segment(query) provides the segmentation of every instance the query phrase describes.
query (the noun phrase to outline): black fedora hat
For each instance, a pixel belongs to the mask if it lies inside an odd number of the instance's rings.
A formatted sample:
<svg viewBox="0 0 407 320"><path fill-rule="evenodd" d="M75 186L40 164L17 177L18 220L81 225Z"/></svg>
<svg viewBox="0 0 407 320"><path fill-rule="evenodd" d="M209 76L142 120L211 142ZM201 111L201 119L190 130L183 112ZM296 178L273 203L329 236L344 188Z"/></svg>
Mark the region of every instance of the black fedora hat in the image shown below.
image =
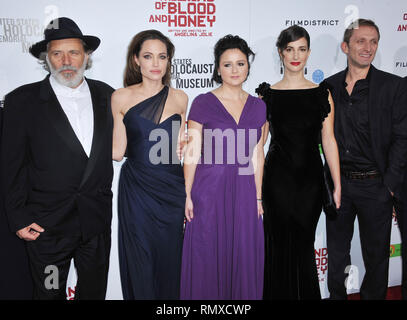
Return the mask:
<svg viewBox="0 0 407 320"><path fill-rule="evenodd" d="M75 38L82 39L86 43L87 49L92 51L96 50L100 43L100 39L94 36L83 35L81 31L77 25L74 21L66 17L61 17L51 21L45 29L44 32L44 40L41 41L34 44L30 47L29 51L34 57L39 58L41 52L47 51L46 50L47 43L53 40L58 40L70 38Z"/></svg>

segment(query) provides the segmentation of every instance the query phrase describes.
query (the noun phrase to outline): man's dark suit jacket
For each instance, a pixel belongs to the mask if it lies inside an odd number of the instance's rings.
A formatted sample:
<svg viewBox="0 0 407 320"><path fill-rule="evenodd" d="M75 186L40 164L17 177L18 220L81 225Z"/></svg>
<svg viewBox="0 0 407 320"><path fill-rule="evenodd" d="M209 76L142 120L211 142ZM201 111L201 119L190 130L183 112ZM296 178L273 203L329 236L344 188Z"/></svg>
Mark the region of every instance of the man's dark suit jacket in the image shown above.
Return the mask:
<svg viewBox="0 0 407 320"><path fill-rule="evenodd" d="M407 88L405 83L401 77L377 69L371 64L371 71L369 83L369 95L368 99L369 117L370 134L375 160L384 180L384 184L399 198L402 187L404 174L407 168ZM340 89L343 84L347 70L344 70L324 80L330 85L331 94L336 107L339 96Z"/></svg>
<svg viewBox="0 0 407 320"><path fill-rule="evenodd" d="M19 239L16 235L9 230L8 224L8 220L5 213L3 202L3 191L0 183L0 262L0 300L21 300L32 299L33 295L33 284L26 250L24 240ZM0 107L0 131L2 126L2 121L3 111ZM0 181L4 181L3 180L0 174Z"/></svg>
<svg viewBox="0 0 407 320"><path fill-rule="evenodd" d="M80 142L76 136L49 82L49 76L42 81L22 86L7 94L5 99L2 144L2 165L4 181L5 206L11 228L14 232L35 222L45 229L48 234L62 236L81 235L85 240L110 228L112 212L112 196L111 187L113 174L112 159L112 131L113 123L110 102L113 89L103 82L87 79L91 94L94 116L94 131L90 157L87 156Z"/></svg>

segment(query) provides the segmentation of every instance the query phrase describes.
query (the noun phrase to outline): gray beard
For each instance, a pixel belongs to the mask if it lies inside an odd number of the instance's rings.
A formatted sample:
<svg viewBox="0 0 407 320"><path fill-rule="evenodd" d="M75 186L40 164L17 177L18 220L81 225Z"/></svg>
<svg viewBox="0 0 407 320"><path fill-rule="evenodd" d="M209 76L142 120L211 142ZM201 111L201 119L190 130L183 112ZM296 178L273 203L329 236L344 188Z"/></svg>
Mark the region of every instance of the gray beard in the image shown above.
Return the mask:
<svg viewBox="0 0 407 320"><path fill-rule="evenodd" d="M48 55L46 57L46 61L47 63L52 76L56 79L56 81L62 85L72 88L76 88L80 84L83 79L87 61L86 57L81 67L79 69L72 66L64 66L58 69L55 69L52 64L49 60ZM60 73L64 70L68 70L75 71L72 75Z"/></svg>

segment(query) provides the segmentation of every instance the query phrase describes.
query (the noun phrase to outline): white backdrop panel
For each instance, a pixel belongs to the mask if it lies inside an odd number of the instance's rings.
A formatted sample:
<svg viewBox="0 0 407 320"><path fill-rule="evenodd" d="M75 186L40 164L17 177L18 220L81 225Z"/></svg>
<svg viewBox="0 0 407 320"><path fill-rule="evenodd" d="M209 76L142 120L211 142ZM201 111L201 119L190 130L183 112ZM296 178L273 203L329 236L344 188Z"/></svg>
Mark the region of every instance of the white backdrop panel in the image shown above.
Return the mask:
<svg viewBox="0 0 407 320"><path fill-rule="evenodd" d="M213 45L221 37L229 33L237 34L247 40L256 54L249 79L243 87L255 96L254 90L263 80L273 84L281 78L279 61L275 45L276 40L281 30L293 24L302 24L311 35L311 54L308 64L307 78L317 83L346 67L346 59L339 46L346 26L352 18L362 17L374 19L381 29L381 39L374 65L380 69L403 76L407 76L407 4L405 0L372 1L354 0L351 5L347 0L328 1L318 0L311 1L299 0L288 2L273 0L214 0L200 1L124 0L114 1L78 0L64 1L60 0L12 1L0 0L0 100L8 92L21 85L42 79L47 74L28 52L29 45L42 39L42 28L55 16L67 16L76 21L84 33L101 37L102 43L93 56L94 66L86 73L87 77L104 81L116 88L121 88L127 48L132 37L140 31L147 29L157 29L168 35L175 45L173 86L183 89L188 95L190 104L197 94L214 89L210 80L213 69ZM107 299L122 299L117 250L117 188L121 163L114 163L112 244ZM325 216L321 215L316 234L315 245L322 297L329 297L326 285L327 253L326 249ZM401 278L399 250L401 241L397 226L397 221L393 220L392 240L392 256L390 260L389 285L399 285ZM358 277L349 293L358 291L364 271L361 255L357 221L352 242L352 264L356 267L353 275ZM194 14L183 14L189 5L201 3L211 10L204 15L201 26L169 25L168 19L175 19L182 24L184 15L194 19ZM68 296L72 297L76 277L75 272L70 272ZM180 4L176 11L167 7ZM156 16L160 16L161 22L156 21Z"/></svg>

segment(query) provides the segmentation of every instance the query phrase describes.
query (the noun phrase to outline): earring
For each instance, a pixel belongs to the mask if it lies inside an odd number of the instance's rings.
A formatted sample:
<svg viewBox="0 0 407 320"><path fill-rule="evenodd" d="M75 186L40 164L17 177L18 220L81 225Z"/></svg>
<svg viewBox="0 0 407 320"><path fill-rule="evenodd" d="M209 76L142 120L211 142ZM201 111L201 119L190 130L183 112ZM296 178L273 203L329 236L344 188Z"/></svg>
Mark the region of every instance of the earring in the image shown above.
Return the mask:
<svg viewBox="0 0 407 320"><path fill-rule="evenodd" d="M283 74L283 64L281 60L280 63L280 74Z"/></svg>
<svg viewBox="0 0 407 320"><path fill-rule="evenodd" d="M305 75L307 75L307 67L305 67L304 72Z"/></svg>

